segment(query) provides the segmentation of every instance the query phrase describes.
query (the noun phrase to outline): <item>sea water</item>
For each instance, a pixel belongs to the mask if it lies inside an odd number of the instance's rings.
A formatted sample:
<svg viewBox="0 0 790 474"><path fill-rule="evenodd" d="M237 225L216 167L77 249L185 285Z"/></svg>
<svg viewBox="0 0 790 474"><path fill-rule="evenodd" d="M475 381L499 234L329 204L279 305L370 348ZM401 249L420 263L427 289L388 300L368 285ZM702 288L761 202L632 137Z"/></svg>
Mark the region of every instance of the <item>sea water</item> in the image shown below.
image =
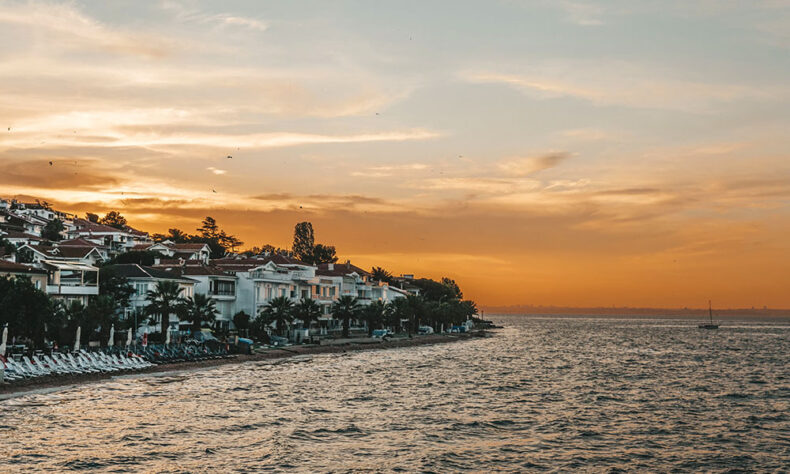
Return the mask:
<svg viewBox="0 0 790 474"><path fill-rule="evenodd" d="M570 319L508 316L494 318L507 327L489 337L442 345L303 357L225 366L185 373L126 377L43 393L24 394L0 401L0 472L90 470L121 472L159 471L170 472L272 471L323 472L372 471L440 472L457 471L691 471L788 470L790 459L790 324L732 320L716 331L697 330L697 321L604 319Z"/></svg>

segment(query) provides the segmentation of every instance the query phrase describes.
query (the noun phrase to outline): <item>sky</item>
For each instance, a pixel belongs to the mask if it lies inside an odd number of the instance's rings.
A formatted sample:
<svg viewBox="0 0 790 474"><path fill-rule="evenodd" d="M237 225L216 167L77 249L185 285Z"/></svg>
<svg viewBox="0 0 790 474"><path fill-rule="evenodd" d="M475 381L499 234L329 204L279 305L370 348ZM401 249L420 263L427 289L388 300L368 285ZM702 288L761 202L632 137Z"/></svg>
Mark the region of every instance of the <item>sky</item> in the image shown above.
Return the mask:
<svg viewBox="0 0 790 474"><path fill-rule="evenodd" d="M335 245L342 260L430 277L450 276L481 306L515 305L705 307L710 298L716 307L790 307L790 1L589 1L541 0L457 1L94 1L0 1L0 196L44 199L74 213L120 211L134 227L158 233L174 226L191 233L208 214L248 245L290 246L294 223L312 221L319 242Z"/></svg>

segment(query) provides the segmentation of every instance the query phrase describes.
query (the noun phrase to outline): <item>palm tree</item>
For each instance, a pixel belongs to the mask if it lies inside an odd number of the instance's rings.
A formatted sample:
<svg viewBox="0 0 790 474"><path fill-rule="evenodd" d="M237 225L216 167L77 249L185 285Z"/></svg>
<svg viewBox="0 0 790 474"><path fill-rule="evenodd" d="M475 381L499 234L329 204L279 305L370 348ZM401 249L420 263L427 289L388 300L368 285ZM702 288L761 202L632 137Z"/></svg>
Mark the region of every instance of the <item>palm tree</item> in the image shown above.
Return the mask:
<svg viewBox="0 0 790 474"><path fill-rule="evenodd" d="M192 323L192 328L193 332L199 332L203 323L213 323L219 313L214 300L203 294L195 294L194 298L188 298L187 301L186 319Z"/></svg>
<svg viewBox="0 0 790 474"><path fill-rule="evenodd" d="M368 335L371 336L375 327L380 327L385 321L388 309L387 305L381 301L375 301L361 310L362 316L366 323L368 330Z"/></svg>
<svg viewBox="0 0 790 474"><path fill-rule="evenodd" d="M294 317L302 321L304 327L309 329L313 321L317 321L322 314L320 305L314 300L310 298L303 298L293 307L293 313Z"/></svg>
<svg viewBox="0 0 790 474"><path fill-rule="evenodd" d="M346 295L340 297L332 306L332 311L335 318L343 319L343 331L342 333L343 337L349 337L350 319L356 317L360 310L360 306L356 297Z"/></svg>
<svg viewBox="0 0 790 474"><path fill-rule="evenodd" d="M372 267L372 279L376 281L391 283L393 277L391 273L381 267Z"/></svg>
<svg viewBox="0 0 790 474"><path fill-rule="evenodd" d="M169 280L158 281L156 288L148 291L147 296L149 303L145 310L147 315L161 315L161 332L164 334L169 328L170 315L173 313L179 314L183 314L185 299L181 296L182 290L177 282Z"/></svg>
<svg viewBox="0 0 790 474"><path fill-rule="evenodd" d="M276 328L276 332L282 335L293 319L293 303L288 297L282 296L273 298L261 311L260 316L264 323L268 325L275 324Z"/></svg>

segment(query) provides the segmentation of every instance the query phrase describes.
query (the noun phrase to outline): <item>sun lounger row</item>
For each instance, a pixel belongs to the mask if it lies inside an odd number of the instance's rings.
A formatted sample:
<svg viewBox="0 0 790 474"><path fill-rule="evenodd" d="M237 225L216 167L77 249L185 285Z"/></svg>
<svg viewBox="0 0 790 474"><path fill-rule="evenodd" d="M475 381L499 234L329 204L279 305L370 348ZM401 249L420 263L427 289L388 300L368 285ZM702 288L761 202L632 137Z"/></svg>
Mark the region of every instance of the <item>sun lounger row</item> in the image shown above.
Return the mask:
<svg viewBox="0 0 790 474"><path fill-rule="evenodd" d="M218 348L213 350L204 345L182 344L184 345L149 345L145 348L138 346L135 350L135 354L140 356L152 363L158 364L197 361L235 357L231 355L223 348Z"/></svg>
<svg viewBox="0 0 790 474"><path fill-rule="evenodd" d="M72 353L62 353L54 352L50 355L41 354L30 357L22 356L17 359L11 358L4 362L0 360L3 367L5 381L9 382L51 375L67 375L115 372L137 370L152 366L153 364L136 354L107 354L100 352L89 352L82 350Z"/></svg>

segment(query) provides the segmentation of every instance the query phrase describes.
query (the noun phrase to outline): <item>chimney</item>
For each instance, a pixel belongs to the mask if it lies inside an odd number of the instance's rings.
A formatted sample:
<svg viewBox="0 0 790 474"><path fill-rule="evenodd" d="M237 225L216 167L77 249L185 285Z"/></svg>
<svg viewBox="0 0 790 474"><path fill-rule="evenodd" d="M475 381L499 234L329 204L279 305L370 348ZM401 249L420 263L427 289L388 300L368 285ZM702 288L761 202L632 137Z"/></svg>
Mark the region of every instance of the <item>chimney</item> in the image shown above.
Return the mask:
<svg viewBox="0 0 790 474"><path fill-rule="evenodd" d="M328 269L329 271L333 271L334 269L334 263L328 263Z"/></svg>
<svg viewBox="0 0 790 474"><path fill-rule="evenodd" d="M349 269L351 265L350 260L346 260L345 264L348 270Z"/></svg>

